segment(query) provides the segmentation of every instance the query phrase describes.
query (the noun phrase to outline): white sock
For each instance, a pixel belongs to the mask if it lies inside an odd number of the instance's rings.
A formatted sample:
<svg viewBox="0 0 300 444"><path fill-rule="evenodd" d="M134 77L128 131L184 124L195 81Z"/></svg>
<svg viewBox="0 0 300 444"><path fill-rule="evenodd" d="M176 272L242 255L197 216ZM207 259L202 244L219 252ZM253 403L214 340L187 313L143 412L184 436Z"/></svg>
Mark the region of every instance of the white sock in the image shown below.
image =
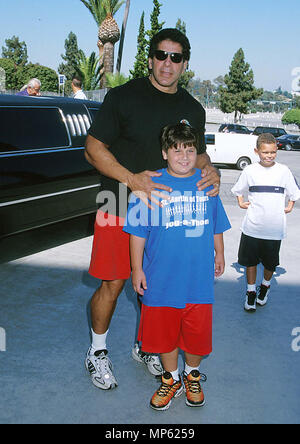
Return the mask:
<svg viewBox="0 0 300 444"><path fill-rule="evenodd" d="M247 287L247 291L256 292L256 285L254 284L252 285L248 284Z"/></svg>
<svg viewBox="0 0 300 444"><path fill-rule="evenodd" d="M262 285L267 286L267 287L270 286L270 282L272 281L268 281L264 279L262 281Z"/></svg>
<svg viewBox="0 0 300 444"><path fill-rule="evenodd" d="M194 370L198 370L199 372L199 366L197 367L190 367L189 365L185 364L185 373L188 374L192 371Z"/></svg>
<svg viewBox="0 0 300 444"><path fill-rule="evenodd" d="M109 330L108 330L103 334L96 334L91 328L92 338L92 352L99 350L107 349L106 348L106 338Z"/></svg>
<svg viewBox="0 0 300 444"><path fill-rule="evenodd" d="M174 381L178 381L179 379L179 373L178 368L174 371L170 372Z"/></svg>

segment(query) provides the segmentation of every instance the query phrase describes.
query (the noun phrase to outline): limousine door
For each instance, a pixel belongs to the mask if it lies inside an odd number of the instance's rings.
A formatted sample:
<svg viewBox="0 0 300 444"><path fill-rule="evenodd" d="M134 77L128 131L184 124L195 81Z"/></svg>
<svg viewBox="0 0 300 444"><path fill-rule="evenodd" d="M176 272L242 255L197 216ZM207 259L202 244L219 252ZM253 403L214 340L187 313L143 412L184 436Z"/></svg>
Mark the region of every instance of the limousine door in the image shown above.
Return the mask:
<svg viewBox="0 0 300 444"><path fill-rule="evenodd" d="M10 234L96 211L96 196L100 180L98 174L86 161L83 155L86 132L90 123L85 107L82 104L82 112L75 114L71 109L62 111L59 107L45 106L0 106L0 237Z"/></svg>

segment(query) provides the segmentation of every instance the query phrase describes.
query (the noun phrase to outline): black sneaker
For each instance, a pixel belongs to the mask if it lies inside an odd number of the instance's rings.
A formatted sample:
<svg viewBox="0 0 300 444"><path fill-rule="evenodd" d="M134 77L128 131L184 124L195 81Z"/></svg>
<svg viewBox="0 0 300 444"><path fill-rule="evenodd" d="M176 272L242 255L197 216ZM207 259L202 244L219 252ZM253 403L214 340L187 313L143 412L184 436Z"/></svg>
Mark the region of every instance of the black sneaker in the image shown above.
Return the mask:
<svg viewBox="0 0 300 444"><path fill-rule="evenodd" d="M257 298L257 302L260 306L264 306L267 303L268 297L270 290L270 286L266 286L262 284L257 288L258 295Z"/></svg>
<svg viewBox="0 0 300 444"><path fill-rule="evenodd" d="M256 309L256 296L257 296L255 291L247 291L246 296L246 298L244 308L247 311L255 311Z"/></svg>

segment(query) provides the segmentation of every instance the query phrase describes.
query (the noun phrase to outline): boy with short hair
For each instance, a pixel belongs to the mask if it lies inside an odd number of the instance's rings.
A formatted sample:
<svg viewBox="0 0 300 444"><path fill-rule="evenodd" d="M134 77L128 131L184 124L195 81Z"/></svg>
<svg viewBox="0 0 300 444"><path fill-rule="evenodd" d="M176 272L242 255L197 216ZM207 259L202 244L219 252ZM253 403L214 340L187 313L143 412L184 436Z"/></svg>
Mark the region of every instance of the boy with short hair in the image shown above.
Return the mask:
<svg viewBox="0 0 300 444"><path fill-rule="evenodd" d="M130 233L130 249L133 287L142 297L142 311L138 338L142 343L142 351L160 354L164 370L160 387L154 394L150 402L151 408L161 411L166 410L170 405L173 398L179 396L184 389L178 369L178 359L179 349L183 350L185 355L185 368L182 375L186 397L186 404L190 406L201 406L205 403L200 383L201 376L199 368L202 357L212 352L212 305L214 301L214 276L220 276L224 271L224 256L223 233L230 225L219 197L210 197L204 193L210 189L199 192L196 186L202 171L195 168L199 146L199 134L186 122L164 127L161 138L163 158L167 161L167 169L159 170L163 174L158 178L153 178L173 189L168 198L164 197L160 199L160 206L156 206L152 210L134 196L131 196L124 231Z"/></svg>
<svg viewBox="0 0 300 444"><path fill-rule="evenodd" d="M295 202L300 196L299 188L291 172L287 166L276 162L277 148L276 140L272 134L264 133L258 137L255 151L259 158L259 162L249 165L244 169L237 182L231 190L237 198L239 206L247 211L242 223L241 231L242 231L238 255L239 264L246 267L247 287L246 298L244 309L252 312L256 310L256 303L263 307L267 302L270 291L270 282L274 272L279 263L279 253L282 239L286 236L286 214L291 212ZM256 284L257 266L260 262L264 267L264 278L256 294ZM248 201L244 202L244 195L248 191ZM290 199L285 207L285 196Z"/></svg>

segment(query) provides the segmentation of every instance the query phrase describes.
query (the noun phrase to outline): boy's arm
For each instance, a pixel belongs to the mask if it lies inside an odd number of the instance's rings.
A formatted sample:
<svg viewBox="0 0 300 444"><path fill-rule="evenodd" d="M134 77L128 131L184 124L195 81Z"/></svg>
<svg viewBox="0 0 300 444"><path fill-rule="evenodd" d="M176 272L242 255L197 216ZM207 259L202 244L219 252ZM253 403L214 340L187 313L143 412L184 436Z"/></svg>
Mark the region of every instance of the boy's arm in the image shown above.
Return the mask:
<svg viewBox="0 0 300 444"><path fill-rule="evenodd" d="M289 200L287 205L284 211L285 211L286 214L290 213L293 209L294 207L295 201L293 201Z"/></svg>
<svg viewBox="0 0 300 444"><path fill-rule="evenodd" d="M249 186L246 172L247 171L243 170L238 180L231 190L231 191L237 198L238 203L239 207L243 209L247 209L249 207L250 203L251 202L244 202L244 194L249 191Z"/></svg>
<svg viewBox="0 0 300 444"><path fill-rule="evenodd" d="M146 239L141 237L136 236L131 234L130 237L130 254L132 273L132 284L134 289L138 294L143 295L146 288L147 290L147 284L145 275L143 271L143 258L145 243Z"/></svg>
<svg viewBox="0 0 300 444"><path fill-rule="evenodd" d="M248 208L250 204L250 202L249 201L245 202L244 201L244 197L242 194L241 196L237 196L237 200L240 208L244 209L248 209Z"/></svg>
<svg viewBox="0 0 300 444"><path fill-rule="evenodd" d="M219 233L214 235L214 239L215 259L215 277L219 277L220 276L224 273L225 265L224 250L224 246L223 233Z"/></svg>

